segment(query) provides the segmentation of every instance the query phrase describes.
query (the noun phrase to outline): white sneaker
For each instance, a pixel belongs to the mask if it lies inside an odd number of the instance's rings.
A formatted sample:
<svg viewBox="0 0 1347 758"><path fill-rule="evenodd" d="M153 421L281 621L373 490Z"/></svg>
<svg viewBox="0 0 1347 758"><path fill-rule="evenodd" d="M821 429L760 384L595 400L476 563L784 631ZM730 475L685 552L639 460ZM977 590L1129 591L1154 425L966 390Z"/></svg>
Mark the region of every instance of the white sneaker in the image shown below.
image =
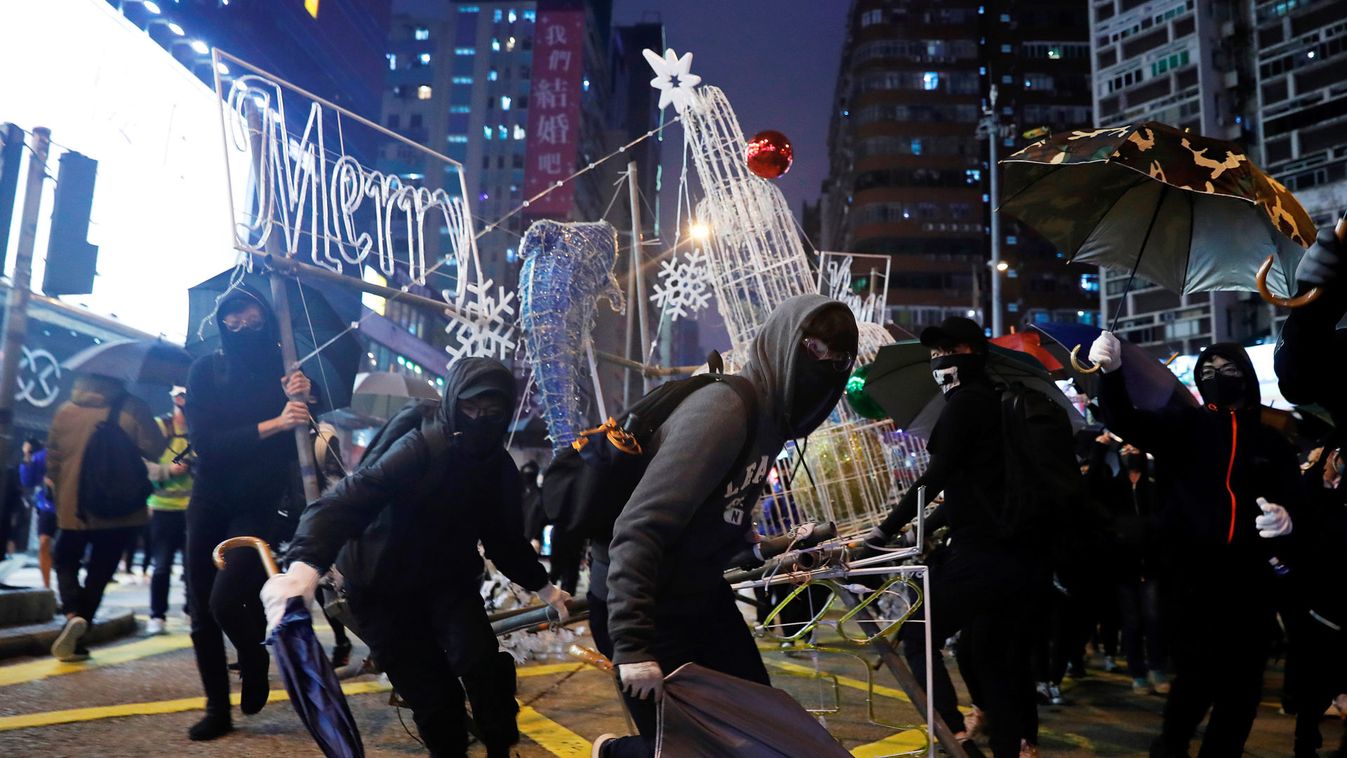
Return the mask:
<svg viewBox="0 0 1347 758"><path fill-rule="evenodd" d="M63 661L72 660L77 660L75 651L81 638L88 629L88 622L83 618L76 616L67 620L60 633L53 643L51 649L51 654L56 658Z"/></svg>
<svg viewBox="0 0 1347 758"><path fill-rule="evenodd" d="M600 758L603 754L603 749L606 744L618 739L618 735L610 733L606 733L601 735L592 743L591 758Z"/></svg>
<svg viewBox="0 0 1347 758"><path fill-rule="evenodd" d="M152 636L166 634L165 620L157 618L150 618L146 625L146 634Z"/></svg>

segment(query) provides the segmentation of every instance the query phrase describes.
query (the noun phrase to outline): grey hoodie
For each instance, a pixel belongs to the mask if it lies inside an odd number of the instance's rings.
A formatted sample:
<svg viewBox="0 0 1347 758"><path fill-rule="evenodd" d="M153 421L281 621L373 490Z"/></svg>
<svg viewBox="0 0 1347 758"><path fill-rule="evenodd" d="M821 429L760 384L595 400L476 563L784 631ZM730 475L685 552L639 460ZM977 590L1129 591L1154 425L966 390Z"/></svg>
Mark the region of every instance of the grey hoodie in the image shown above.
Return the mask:
<svg viewBox="0 0 1347 758"><path fill-rule="evenodd" d="M751 515L770 470L787 439L805 437L825 419L840 398L845 381L839 381L833 394L807 418L790 419L804 325L820 310L846 306L819 295L803 295L789 299L775 309L754 340L741 375L751 382L758 398L756 429L748 430L749 411L733 388L717 382L697 391L684 401L660 428L649 446L653 451L649 466L614 526L614 536L606 551L596 547L595 558L609 564L607 579L610 629L617 664L655 659L649 648L656 632L654 617L658 598L695 596L719 589L728 561L746 545L751 525ZM751 438L754 452L741 472L730 471Z"/></svg>

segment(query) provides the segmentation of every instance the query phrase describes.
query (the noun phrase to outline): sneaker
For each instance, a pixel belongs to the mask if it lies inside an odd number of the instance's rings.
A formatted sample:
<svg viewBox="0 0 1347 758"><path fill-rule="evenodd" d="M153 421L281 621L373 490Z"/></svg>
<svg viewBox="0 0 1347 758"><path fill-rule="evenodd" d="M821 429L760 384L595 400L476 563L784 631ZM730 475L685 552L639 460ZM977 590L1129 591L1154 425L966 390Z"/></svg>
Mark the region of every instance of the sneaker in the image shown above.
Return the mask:
<svg viewBox="0 0 1347 758"><path fill-rule="evenodd" d="M1151 687L1155 694L1162 695L1166 695L1170 692L1171 686L1163 671L1153 670L1149 674L1149 680Z"/></svg>
<svg viewBox="0 0 1347 758"><path fill-rule="evenodd" d="M973 740L984 734L986 729L986 718L984 713L975 704L964 717L965 732L968 740Z"/></svg>
<svg viewBox="0 0 1347 758"><path fill-rule="evenodd" d="M1137 677L1133 679L1132 688L1134 694L1147 695L1151 694L1151 683L1146 677Z"/></svg>
<svg viewBox="0 0 1347 758"><path fill-rule="evenodd" d="M606 745L618 739L618 735L610 733L606 733L601 735L592 743L591 758L601 758L604 754Z"/></svg>
<svg viewBox="0 0 1347 758"><path fill-rule="evenodd" d="M1022 740L1019 754L1020 758L1038 758L1038 749L1037 745L1027 742L1027 740Z"/></svg>
<svg viewBox="0 0 1347 758"><path fill-rule="evenodd" d="M85 634L88 628L88 622L83 618L76 616L67 620L64 626L52 645L51 654L60 661L84 660L75 657L80 638Z"/></svg>
<svg viewBox="0 0 1347 758"><path fill-rule="evenodd" d="M1104 656L1102 668L1106 672L1112 673L1120 669L1113 656Z"/></svg>
<svg viewBox="0 0 1347 758"><path fill-rule="evenodd" d="M232 718L227 712L219 715L208 713L188 730L189 739L193 741L207 741L219 738L233 731Z"/></svg>
<svg viewBox="0 0 1347 758"><path fill-rule="evenodd" d="M165 619L151 617L147 622L146 627L146 634L152 636L161 635L166 633Z"/></svg>
<svg viewBox="0 0 1347 758"><path fill-rule="evenodd" d="M1050 703L1051 697L1051 685L1047 682L1039 682L1036 686L1036 694L1039 705L1046 705Z"/></svg>
<svg viewBox="0 0 1347 758"><path fill-rule="evenodd" d="M338 669L346 667L350 662L352 647L351 643L347 642L334 645L331 655L331 664L334 669Z"/></svg>
<svg viewBox="0 0 1347 758"><path fill-rule="evenodd" d="M1058 684L1051 684L1049 687L1049 700L1051 705L1063 705L1067 703ZM1037 749L1035 745L1034 749L1036 754Z"/></svg>

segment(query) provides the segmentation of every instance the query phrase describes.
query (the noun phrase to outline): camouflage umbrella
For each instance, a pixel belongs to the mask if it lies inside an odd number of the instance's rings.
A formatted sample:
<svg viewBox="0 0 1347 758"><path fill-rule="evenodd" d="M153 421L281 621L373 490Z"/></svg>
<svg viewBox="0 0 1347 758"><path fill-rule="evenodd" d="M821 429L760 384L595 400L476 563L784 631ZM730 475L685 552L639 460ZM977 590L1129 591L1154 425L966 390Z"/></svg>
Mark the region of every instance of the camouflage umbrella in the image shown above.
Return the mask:
<svg viewBox="0 0 1347 758"><path fill-rule="evenodd" d="M1266 282L1275 296L1293 295L1295 265L1316 234L1312 221L1293 195L1282 185L1258 169L1235 143L1200 136L1155 121L1122 127L1059 133L1032 144L1004 160L1004 201L1000 207L1058 245L1069 261L1091 263L1129 273L1128 288L1136 275L1180 294L1227 289L1256 291L1256 274L1269 255L1276 262Z"/></svg>

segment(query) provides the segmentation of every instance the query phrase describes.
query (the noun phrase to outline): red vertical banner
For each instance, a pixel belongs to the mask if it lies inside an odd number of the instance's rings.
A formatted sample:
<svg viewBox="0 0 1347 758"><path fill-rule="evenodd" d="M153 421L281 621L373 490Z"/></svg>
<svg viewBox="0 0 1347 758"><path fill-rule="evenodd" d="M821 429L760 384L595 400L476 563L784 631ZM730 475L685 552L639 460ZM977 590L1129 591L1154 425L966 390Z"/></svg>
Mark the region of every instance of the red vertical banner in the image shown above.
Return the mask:
<svg viewBox="0 0 1347 758"><path fill-rule="evenodd" d="M581 117L584 41L584 10L546 10L539 8L536 18L529 108L524 196L530 198L571 175L575 169ZM572 207L573 187L565 184L531 203L526 212L531 216L566 216Z"/></svg>

